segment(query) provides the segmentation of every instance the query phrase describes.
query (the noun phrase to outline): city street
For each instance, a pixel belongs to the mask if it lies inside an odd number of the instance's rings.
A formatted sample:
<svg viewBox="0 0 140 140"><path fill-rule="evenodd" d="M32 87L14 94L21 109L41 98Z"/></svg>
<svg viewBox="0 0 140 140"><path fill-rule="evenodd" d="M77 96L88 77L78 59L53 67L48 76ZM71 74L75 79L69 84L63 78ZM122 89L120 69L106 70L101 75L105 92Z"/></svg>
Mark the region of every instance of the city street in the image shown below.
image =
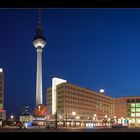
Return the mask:
<svg viewBox="0 0 140 140"><path fill-rule="evenodd" d="M31 128L25 129L9 128L0 128L0 132L140 132L140 128L56 128L58 129L52 128L49 129L45 128Z"/></svg>

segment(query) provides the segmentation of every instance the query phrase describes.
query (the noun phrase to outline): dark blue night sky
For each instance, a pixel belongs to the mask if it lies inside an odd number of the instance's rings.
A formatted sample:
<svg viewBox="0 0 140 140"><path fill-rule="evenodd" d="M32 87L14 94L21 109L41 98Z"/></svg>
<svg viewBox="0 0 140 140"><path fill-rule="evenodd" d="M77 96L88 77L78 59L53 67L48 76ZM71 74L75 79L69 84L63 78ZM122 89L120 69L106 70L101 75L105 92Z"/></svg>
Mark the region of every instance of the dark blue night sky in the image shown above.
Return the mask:
<svg viewBox="0 0 140 140"><path fill-rule="evenodd" d="M83 9L42 9L42 22L44 30L44 35L47 41L47 45L43 49L43 89L44 103L46 103L46 89L51 86L51 81L53 77L56 77L64 79L73 84L93 90L97 91L101 88L105 89L105 94L112 97L129 96L140 95L140 9L93 9ZM5 98L5 108L7 111L7 115L14 114L18 114L23 106L28 105L32 108L35 106L35 96L36 74L36 48L31 44L36 32L37 20L37 9L0 9L0 67L4 69L5 92L4 90Z"/></svg>

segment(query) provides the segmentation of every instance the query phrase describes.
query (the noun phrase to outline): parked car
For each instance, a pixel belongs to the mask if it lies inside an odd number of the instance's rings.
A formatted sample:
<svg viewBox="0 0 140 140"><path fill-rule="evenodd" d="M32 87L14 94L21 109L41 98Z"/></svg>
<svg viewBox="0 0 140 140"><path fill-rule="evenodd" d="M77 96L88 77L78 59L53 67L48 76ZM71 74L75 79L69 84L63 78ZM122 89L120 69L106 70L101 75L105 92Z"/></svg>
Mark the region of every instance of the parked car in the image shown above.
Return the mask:
<svg viewBox="0 0 140 140"><path fill-rule="evenodd" d="M47 129L51 128L55 128L55 126L52 122L51 124L46 124L46 128L49 128Z"/></svg>
<svg viewBox="0 0 140 140"><path fill-rule="evenodd" d="M128 126L124 126L121 124L116 124L118 125L113 125L112 128L128 128Z"/></svg>

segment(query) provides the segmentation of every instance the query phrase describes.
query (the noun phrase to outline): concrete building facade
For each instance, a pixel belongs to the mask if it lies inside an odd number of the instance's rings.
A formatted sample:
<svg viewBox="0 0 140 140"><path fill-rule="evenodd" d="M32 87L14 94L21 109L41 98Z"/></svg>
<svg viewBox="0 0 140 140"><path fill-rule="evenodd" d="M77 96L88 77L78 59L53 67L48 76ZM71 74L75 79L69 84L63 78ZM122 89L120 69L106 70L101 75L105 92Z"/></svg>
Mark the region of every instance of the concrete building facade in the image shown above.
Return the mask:
<svg viewBox="0 0 140 140"><path fill-rule="evenodd" d="M93 120L98 122L106 118L110 118L113 117L114 113L114 99L110 97L105 95L106 94L96 92L85 88L80 87L70 83L65 82L65 83L58 84L56 87L56 102L57 106L56 111L59 116L60 113L60 118L62 118L62 120L66 119L70 121L74 120L73 119L81 121L93 121ZM51 87L47 89L46 99L47 97L47 108L51 110L52 110L52 87Z"/></svg>

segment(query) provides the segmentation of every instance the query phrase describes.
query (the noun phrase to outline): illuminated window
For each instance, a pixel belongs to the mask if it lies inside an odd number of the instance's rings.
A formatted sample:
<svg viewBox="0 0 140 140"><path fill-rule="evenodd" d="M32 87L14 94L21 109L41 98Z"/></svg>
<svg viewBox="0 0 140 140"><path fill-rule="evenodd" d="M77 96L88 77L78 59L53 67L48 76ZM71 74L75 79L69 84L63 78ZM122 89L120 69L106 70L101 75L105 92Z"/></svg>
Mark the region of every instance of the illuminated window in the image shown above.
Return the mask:
<svg viewBox="0 0 140 140"><path fill-rule="evenodd" d="M136 112L140 112L140 108L136 108Z"/></svg>
<svg viewBox="0 0 140 140"><path fill-rule="evenodd" d="M131 117L135 117L135 113L131 113Z"/></svg>
<svg viewBox="0 0 140 140"><path fill-rule="evenodd" d="M135 108L131 108L131 112L135 112Z"/></svg>
<svg viewBox="0 0 140 140"><path fill-rule="evenodd" d="M140 113L136 113L136 117L140 117Z"/></svg>
<svg viewBox="0 0 140 140"><path fill-rule="evenodd" d="M136 103L136 107L140 107L140 103Z"/></svg>
<svg viewBox="0 0 140 140"><path fill-rule="evenodd" d="M133 103L132 102L131 107L135 107L135 104Z"/></svg>

